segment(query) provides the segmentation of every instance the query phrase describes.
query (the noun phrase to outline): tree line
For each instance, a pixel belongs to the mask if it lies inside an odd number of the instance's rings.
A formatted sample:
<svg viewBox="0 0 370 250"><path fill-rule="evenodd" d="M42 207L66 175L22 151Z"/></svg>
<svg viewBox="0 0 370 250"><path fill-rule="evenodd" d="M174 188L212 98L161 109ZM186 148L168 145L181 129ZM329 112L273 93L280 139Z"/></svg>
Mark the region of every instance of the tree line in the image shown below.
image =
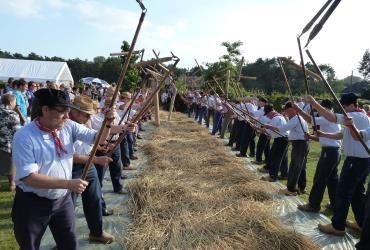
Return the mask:
<svg viewBox="0 0 370 250"><path fill-rule="evenodd" d="M41 56L34 53L30 53L26 56L19 53L12 54L6 51L0 50L0 58L5 58L48 61L58 61L67 62L75 82L78 82L81 78L89 76L101 78L111 83L117 81L124 62L126 58L124 56L120 57L109 57L99 56L95 57L91 60L77 58L71 59L66 59L54 56L54 57ZM175 77L181 80L184 75L188 76L198 76L202 79L197 87L205 89L210 88L209 85L213 84L215 89L218 90L212 81L214 77L224 86L226 82L226 73L229 69L231 73L231 81L236 81L239 74L239 67L241 60L241 56L240 47L244 44L240 41L224 42L220 45L225 48L226 53L220 56L219 61L207 63L202 72L196 65L192 68L177 68L175 71ZM241 70L241 75L256 77L256 80L241 79L241 83L246 89L251 90L262 91L267 94L275 92L286 92L282 74L276 58L259 58L254 62L245 64ZM302 72L286 64L286 72L291 85L292 91L296 93L305 93ZM331 65L327 64L318 65L336 93L341 93L344 87L344 80L340 80L336 78L335 71ZM125 89L132 89L147 76L144 72L130 67L126 76ZM367 49L359 64L359 72L363 75L365 79L369 79L370 75L370 53ZM310 91L314 94L318 94L326 92L323 84L317 81L309 80L309 85ZM129 50L130 44L126 41L122 41L121 51L125 52ZM307 61L306 68L315 72L313 65ZM131 63L137 62L140 56L132 56ZM207 85L203 82L209 82Z"/></svg>

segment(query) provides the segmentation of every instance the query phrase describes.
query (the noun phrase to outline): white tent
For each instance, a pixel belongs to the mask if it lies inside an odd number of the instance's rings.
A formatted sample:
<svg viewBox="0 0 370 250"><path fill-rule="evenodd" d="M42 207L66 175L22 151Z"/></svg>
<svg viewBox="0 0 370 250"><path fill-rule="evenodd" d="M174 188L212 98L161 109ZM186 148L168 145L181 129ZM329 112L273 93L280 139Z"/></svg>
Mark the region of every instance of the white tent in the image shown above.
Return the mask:
<svg viewBox="0 0 370 250"><path fill-rule="evenodd" d="M0 81L7 81L9 77L13 77L15 79L23 78L27 81L31 81L42 82L50 81L58 84L62 84L73 86L74 82L70 71L66 62L44 61L28 60L8 59L4 59L0 58Z"/></svg>

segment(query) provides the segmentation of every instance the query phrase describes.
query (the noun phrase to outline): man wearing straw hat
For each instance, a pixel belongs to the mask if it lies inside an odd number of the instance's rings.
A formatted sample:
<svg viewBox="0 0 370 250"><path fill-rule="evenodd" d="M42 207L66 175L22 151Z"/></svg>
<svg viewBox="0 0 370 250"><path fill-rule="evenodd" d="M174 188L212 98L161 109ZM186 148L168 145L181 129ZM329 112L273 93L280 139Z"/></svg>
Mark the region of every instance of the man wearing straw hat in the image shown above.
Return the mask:
<svg viewBox="0 0 370 250"><path fill-rule="evenodd" d="M123 187L121 183L122 172L121 170L122 166L121 155L121 150L119 144L114 151L111 156L112 160L108 165L114 192L120 194L126 194L127 192ZM119 116L115 110L117 105L113 105L114 115L115 113L115 119L111 126L111 134L113 135L112 142L113 143L119 138L118 134L122 132L126 129L126 125L118 125L120 120ZM94 130L99 130L103 122L104 118L103 113L99 113L91 117L91 125ZM107 96L104 102L104 106L103 110L107 109L110 105L114 91L113 86L107 90ZM106 171L106 167L97 164L97 171L101 186L103 185L103 179ZM100 150L97 152L97 156L105 156L106 152ZM105 205L103 202L103 210L105 210Z"/></svg>
<svg viewBox="0 0 370 250"><path fill-rule="evenodd" d="M75 233L75 221L74 208L71 197L70 192L82 193L88 184L85 180L77 179L72 179L73 150L73 144L77 139L90 144L94 142L97 132L68 119L70 109L72 105L68 95L62 91L53 89L41 89L35 93L31 114L33 121L16 132L13 142L13 158L16 168L16 193L12 213L15 237L21 249L38 249L43 235L48 225L51 230L58 249L78 249L78 243ZM105 116L110 124L114 116L113 112L107 110ZM103 132L101 143L105 141L110 131L108 127Z"/></svg>
<svg viewBox="0 0 370 250"><path fill-rule="evenodd" d="M343 139L343 150L345 158L341 172L336 194L333 215L331 224L323 225L319 223L319 230L325 233L340 236L344 236L346 226L354 228L360 229L364 220L364 211L365 189L364 184L369 173L370 161L370 156L361 143L352 138L350 129L346 127L340 133L324 133L318 130L318 135L333 139ZM348 116L352 118L355 125L361 130L370 128L370 119L365 112L358 107L357 100L357 96L353 93L348 93L341 96L340 102ZM326 109L315 100L312 96L308 96L306 99L319 113L329 121L344 125L344 114L336 114ZM346 221L350 204L354 213L356 224ZM367 147L370 147L370 140L365 141Z"/></svg>
<svg viewBox="0 0 370 250"><path fill-rule="evenodd" d="M88 227L90 231L89 238L90 240L100 242L104 244L109 244L115 240L114 236L113 236L108 233L103 231L103 221L102 217L103 213L102 204L102 192L96 168L92 165L87 174L86 181L89 183L82 195L82 200L83 208ZM70 119L80 124L87 124L89 121L92 115L96 114L96 109L95 111L93 101L90 97L84 96L76 96L73 102L73 107L69 113ZM92 147L93 146L79 140L74 143L74 149L72 178L80 178L83 172L84 167L89 157ZM105 165L112 161L112 159L106 156L95 156L93 160L93 164L101 165ZM74 192L72 194L72 199L75 205L78 194Z"/></svg>

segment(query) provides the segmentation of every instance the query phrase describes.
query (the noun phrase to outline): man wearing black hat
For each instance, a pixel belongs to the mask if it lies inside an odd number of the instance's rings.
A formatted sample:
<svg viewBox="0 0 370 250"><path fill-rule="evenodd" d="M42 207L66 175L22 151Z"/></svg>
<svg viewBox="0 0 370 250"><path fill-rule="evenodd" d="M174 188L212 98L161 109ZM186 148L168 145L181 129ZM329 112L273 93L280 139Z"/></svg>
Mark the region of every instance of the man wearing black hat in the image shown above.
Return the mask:
<svg viewBox="0 0 370 250"><path fill-rule="evenodd" d="M345 157L336 193L334 208L334 212L331 224L323 225L319 224L319 230L325 233L340 236L344 236L346 225L353 228L361 228L364 218L364 211L365 189L364 184L369 173L370 159L369 155L360 142L355 140L351 135L350 129L346 127L339 133L325 133L318 131L318 135L333 139L343 139L343 150ZM355 125L361 130L366 129L370 127L370 119L363 110L359 109L357 102L357 96L352 93L347 94L343 94L340 101L348 116L352 118ZM329 121L344 124L344 115L332 113L319 104L312 96L308 96L306 99L319 113ZM357 223L346 223L349 207L351 205ZM370 147L370 140L364 142Z"/></svg>
<svg viewBox="0 0 370 250"><path fill-rule="evenodd" d="M341 140L327 138L308 135L310 139L319 141L321 147L321 151L314 177L313 184L309 197L309 203L302 205L298 205L298 209L307 212L320 212L320 205L322 201L326 187L327 187L330 201L330 208L335 204L335 195L338 182L338 167L341 157L340 151L341 145ZM320 130L324 132L337 133L342 129L340 125L329 121L323 117L315 117L316 125L320 126ZM312 123L312 117L297 105L295 107L298 112L308 123ZM333 104L330 100L326 99L321 102L321 105L329 111L332 111Z"/></svg>
<svg viewBox="0 0 370 250"><path fill-rule="evenodd" d="M12 213L15 237L21 249L38 249L43 235L48 225L52 233L58 249L78 249L78 243L75 233L75 223L74 208L70 194L71 191L79 193L83 192L88 184L85 180L77 179L72 179L73 149L73 144L77 139L92 144L97 133L87 128L68 119L71 105L68 95L59 90L49 89L41 89L35 93L35 98L32 108L32 115L33 121L16 132L13 142L13 158L16 168L16 193ZM109 125L114 117L112 111L108 111L106 115ZM105 128L101 142L105 141L110 131Z"/></svg>

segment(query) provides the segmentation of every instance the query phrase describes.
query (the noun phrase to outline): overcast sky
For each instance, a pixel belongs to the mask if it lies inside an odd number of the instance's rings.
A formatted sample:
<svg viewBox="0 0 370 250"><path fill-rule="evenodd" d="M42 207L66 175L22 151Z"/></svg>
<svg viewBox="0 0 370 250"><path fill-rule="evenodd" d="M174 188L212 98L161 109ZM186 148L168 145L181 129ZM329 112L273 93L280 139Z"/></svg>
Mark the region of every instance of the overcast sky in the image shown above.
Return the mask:
<svg viewBox="0 0 370 250"><path fill-rule="evenodd" d="M260 57L291 56L297 60L299 56L295 37L327 0L151 0L143 1L149 10L137 44L137 49L146 48L146 58L153 57L151 50L155 49L166 57L172 51L181 58L180 67L194 67L194 57L200 62L215 62L225 52L219 44L223 41L232 41L241 40L244 44L241 50L249 63ZM67 59L72 58L90 59L99 55L107 57L110 52L118 52L122 41L127 40L131 42L141 11L134 0L97 0L93 1L81 0L14 0L10 1L0 0L0 8L2 27L1 50L26 54L33 52L45 56L59 56ZM335 68L338 79L350 75L353 69L358 76L357 67L366 49L370 49L370 33L368 29L370 4L370 0L343 0L322 30L309 47L317 62L321 64L328 63ZM308 34L302 38L302 44L306 42Z"/></svg>

